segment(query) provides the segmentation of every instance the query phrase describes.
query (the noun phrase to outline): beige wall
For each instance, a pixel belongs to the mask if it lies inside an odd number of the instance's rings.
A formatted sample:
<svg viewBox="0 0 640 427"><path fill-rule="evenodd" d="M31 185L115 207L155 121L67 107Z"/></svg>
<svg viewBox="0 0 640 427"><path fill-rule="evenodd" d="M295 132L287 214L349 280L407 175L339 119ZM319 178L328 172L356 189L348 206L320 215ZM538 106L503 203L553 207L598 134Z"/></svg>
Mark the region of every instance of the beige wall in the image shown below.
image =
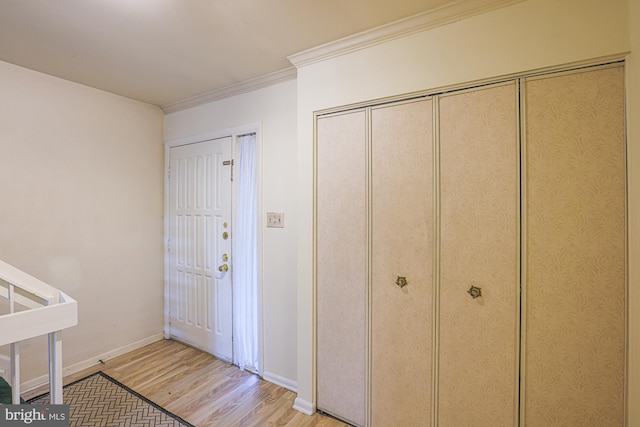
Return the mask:
<svg viewBox="0 0 640 427"><path fill-rule="evenodd" d="M634 13L629 21L629 2L625 0L529 0L505 8L439 27L299 68L298 73L298 197L299 222L298 253L298 406L311 407L315 402L314 365L313 266L312 262L313 198L313 111L400 94L468 83L480 80L610 56L622 58L631 49L629 28L640 26L637 0L632 0ZM640 271L633 270L633 264L640 265L638 226L634 221L633 211L640 210L640 189L633 188L634 164L640 165L640 129L631 120L630 131L630 214L631 239L630 312L640 311ZM640 87L640 71L634 63L634 55L629 55L628 86L629 108L639 110ZM631 339L632 359L639 353L637 340L639 323L637 318L631 318ZM631 382L631 397L640 398L639 384L637 378ZM637 31L633 32L633 43L640 48ZM640 425L639 414L633 413L634 425ZM635 360L631 369L637 369Z"/></svg>
<svg viewBox="0 0 640 427"><path fill-rule="evenodd" d="M292 80L245 94L202 105L167 115L165 119L165 140L170 141L256 123L262 123L262 173L260 177L262 184L262 220L266 221L266 211L284 212L285 226L280 228L262 228L262 246L263 318L264 372L266 378L292 389L296 389L296 290L296 240L297 236L296 183L296 81Z"/></svg>
<svg viewBox="0 0 640 427"><path fill-rule="evenodd" d="M63 332L63 362L65 367L104 357L120 348L145 339L161 337L163 300L163 249L162 245L163 179L162 113L158 108L5 63L0 62L0 202L0 258L64 291L77 300L79 305L79 325ZM47 370L46 338L38 338L22 343L22 380L28 381L45 374Z"/></svg>

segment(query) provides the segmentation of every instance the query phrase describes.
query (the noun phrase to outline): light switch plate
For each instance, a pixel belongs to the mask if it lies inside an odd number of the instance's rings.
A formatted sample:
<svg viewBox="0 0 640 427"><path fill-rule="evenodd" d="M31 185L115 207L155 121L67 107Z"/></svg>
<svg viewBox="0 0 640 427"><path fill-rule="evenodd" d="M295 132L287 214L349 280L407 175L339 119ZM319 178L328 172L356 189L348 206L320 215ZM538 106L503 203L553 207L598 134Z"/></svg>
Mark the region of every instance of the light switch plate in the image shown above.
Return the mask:
<svg viewBox="0 0 640 427"><path fill-rule="evenodd" d="M267 212L267 227L280 228L284 228L284 213L280 212Z"/></svg>

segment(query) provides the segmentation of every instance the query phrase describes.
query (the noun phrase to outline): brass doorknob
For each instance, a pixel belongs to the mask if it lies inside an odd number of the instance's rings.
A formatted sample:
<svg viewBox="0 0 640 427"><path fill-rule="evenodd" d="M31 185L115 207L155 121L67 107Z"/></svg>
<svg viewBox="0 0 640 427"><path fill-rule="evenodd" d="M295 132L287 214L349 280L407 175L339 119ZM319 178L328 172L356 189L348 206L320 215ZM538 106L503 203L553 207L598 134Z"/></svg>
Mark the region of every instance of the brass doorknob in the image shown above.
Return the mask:
<svg viewBox="0 0 640 427"><path fill-rule="evenodd" d="M228 272L229 266L228 268L228 264L225 263L220 266L219 266L218 270L221 272Z"/></svg>

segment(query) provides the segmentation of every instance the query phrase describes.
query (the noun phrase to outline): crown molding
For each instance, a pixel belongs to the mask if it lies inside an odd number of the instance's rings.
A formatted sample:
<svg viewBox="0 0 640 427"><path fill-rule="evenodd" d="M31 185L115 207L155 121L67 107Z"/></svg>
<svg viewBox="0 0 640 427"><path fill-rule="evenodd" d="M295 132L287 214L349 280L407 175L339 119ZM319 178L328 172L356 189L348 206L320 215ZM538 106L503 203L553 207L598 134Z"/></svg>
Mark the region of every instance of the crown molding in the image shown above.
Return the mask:
<svg viewBox="0 0 640 427"><path fill-rule="evenodd" d="M161 108L165 114L172 113L196 106L249 92L294 79L297 77L297 70L294 66L268 74L219 89L198 95L179 101L173 103L162 105Z"/></svg>
<svg viewBox="0 0 640 427"><path fill-rule="evenodd" d="M450 4L353 35L288 56L287 59L297 68L319 62L412 34L454 22L521 2L526 0L459 0Z"/></svg>
<svg viewBox="0 0 640 427"><path fill-rule="evenodd" d="M459 0L445 6L400 20L297 53L286 57L294 66L229 86L161 106L162 111L167 114L249 92L297 78L297 68L319 62L422 31L444 25L518 3L527 0Z"/></svg>

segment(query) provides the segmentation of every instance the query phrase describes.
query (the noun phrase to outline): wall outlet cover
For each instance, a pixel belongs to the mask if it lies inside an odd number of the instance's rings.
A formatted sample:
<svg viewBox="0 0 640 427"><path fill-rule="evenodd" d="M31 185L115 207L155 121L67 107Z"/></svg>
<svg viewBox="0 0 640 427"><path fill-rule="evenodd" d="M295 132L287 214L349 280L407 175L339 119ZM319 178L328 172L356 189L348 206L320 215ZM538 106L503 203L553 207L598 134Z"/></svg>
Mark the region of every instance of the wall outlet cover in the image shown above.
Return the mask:
<svg viewBox="0 0 640 427"><path fill-rule="evenodd" d="M278 228L284 228L284 213L280 212L267 212L267 227Z"/></svg>

